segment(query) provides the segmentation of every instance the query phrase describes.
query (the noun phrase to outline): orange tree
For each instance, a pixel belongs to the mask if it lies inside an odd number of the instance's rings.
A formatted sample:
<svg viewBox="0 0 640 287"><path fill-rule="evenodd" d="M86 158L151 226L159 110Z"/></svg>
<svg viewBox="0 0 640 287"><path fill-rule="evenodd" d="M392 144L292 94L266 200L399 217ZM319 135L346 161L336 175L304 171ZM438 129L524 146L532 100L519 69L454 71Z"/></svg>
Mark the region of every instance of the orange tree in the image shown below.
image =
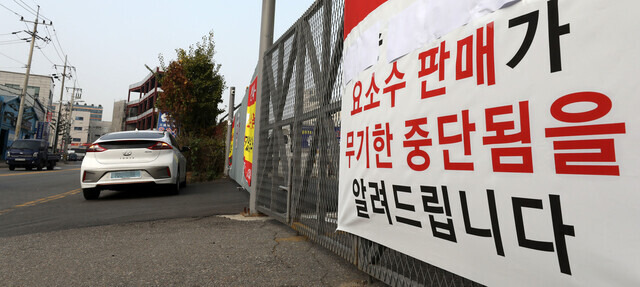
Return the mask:
<svg viewBox="0 0 640 287"><path fill-rule="evenodd" d="M215 119L224 111L217 107L222 101L222 94L225 87L224 77L220 73L220 65L214 61L215 45L212 31L201 39L203 41L190 46L188 50L176 48L177 59L170 62L168 66L165 66L163 56L159 56L162 67L164 71L160 81L163 92L159 94L156 104L159 109L170 114L179 130L178 140L180 144L190 146L192 150L186 154L189 164L188 169L193 172L193 177L197 180L207 180L217 176L224 170L224 125L219 125Z"/></svg>

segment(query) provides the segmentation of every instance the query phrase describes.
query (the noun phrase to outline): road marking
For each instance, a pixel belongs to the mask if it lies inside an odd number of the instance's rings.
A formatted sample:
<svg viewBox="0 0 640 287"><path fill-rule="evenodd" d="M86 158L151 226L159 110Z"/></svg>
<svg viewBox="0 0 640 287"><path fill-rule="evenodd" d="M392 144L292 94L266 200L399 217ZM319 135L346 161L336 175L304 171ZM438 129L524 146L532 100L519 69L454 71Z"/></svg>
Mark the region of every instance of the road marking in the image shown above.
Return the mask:
<svg viewBox="0 0 640 287"><path fill-rule="evenodd" d="M8 213L16 209L24 207L28 207L33 206L51 201L63 198L70 195L74 195L79 193L83 190L80 188L78 189L72 190L64 193L58 194L43 198L28 202L14 206L10 208L4 210L0 210L0 215L3 215Z"/></svg>
<svg viewBox="0 0 640 287"><path fill-rule="evenodd" d="M3 210L0 211L0 215L2 215L12 211L13 209L14 208L11 208Z"/></svg>
<svg viewBox="0 0 640 287"><path fill-rule="evenodd" d="M66 171L73 171L80 170L80 168L77 168L73 169L58 170L48 171L44 171L30 172L16 173L12 173L0 175L0 177L12 176L23 175L30 175L46 173L50 173Z"/></svg>
<svg viewBox="0 0 640 287"><path fill-rule="evenodd" d="M298 242L307 241L307 238L303 236L292 236L294 237L280 238L276 238L275 241L278 242Z"/></svg>

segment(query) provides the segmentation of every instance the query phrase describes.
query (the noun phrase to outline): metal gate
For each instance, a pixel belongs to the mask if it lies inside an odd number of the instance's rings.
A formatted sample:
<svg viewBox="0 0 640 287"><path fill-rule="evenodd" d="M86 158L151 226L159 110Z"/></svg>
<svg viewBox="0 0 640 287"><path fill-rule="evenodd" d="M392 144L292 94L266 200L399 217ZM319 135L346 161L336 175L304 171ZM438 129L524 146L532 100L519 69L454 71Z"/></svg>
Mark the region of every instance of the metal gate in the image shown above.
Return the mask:
<svg viewBox="0 0 640 287"><path fill-rule="evenodd" d="M257 151L258 168L257 189L257 209L281 221L317 243L329 249L356 265L362 270L385 283L395 286L481 286L476 283L378 244L351 234L336 231L337 225L340 126L342 88L343 14L345 0L318 0L308 10L265 54L262 84L260 129L258 133L260 144Z"/></svg>

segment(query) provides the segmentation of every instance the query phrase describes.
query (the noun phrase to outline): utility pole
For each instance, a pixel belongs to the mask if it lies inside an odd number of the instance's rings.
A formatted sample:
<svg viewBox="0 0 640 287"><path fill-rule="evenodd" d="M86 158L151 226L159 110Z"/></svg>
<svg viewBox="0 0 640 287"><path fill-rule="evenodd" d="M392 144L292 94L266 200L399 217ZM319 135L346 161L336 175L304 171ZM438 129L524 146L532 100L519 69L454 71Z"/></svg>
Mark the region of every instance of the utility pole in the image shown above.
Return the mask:
<svg viewBox="0 0 640 287"><path fill-rule="evenodd" d="M70 105L67 124L68 127L66 131L66 135L67 141L63 147L64 153L63 153L66 163L68 147L71 143L72 141L70 136L72 119L73 115L73 111L74 99L76 98L76 94L77 90L82 91L82 89L76 88L76 81L74 81L74 86L72 89L71 97L70 101Z"/></svg>
<svg viewBox="0 0 640 287"><path fill-rule="evenodd" d="M62 84L61 88L59 106L56 124L54 142L54 153L58 153L58 139L60 123L60 119L62 107L62 103L64 90L64 86L66 75L67 61L67 57L65 54L65 62L63 70L62 79Z"/></svg>
<svg viewBox="0 0 640 287"><path fill-rule="evenodd" d="M23 88L22 92L20 96L20 104L18 113L18 117L16 123L16 127L14 136L14 140L19 139L20 135L21 128L23 115L24 111L24 105L25 99L27 92L29 78L32 60L32 56L37 32L37 28L39 20L39 10L40 6L39 5L37 11L36 20L32 23L34 23L34 27L32 35L31 40L30 50L28 60L24 83L22 88ZM47 25L43 20L42 24ZM25 22L29 22L22 19L21 20Z"/></svg>
<svg viewBox="0 0 640 287"><path fill-rule="evenodd" d="M275 10L275 4L276 0L263 0L262 3L261 28L259 46L258 74L255 117L255 122L253 150L254 155L252 169L252 182L250 188L250 214L257 214L257 191L259 176L259 160L260 130L262 115L261 116L262 95L264 76L263 72L264 68L264 54L273 43L274 22Z"/></svg>
<svg viewBox="0 0 640 287"><path fill-rule="evenodd" d="M225 162L224 175L228 177L229 171L229 155L232 138L232 134L231 130L232 130L233 119L235 95L235 87L230 87L229 101L229 105L227 119L228 124L227 127L227 132L225 150Z"/></svg>

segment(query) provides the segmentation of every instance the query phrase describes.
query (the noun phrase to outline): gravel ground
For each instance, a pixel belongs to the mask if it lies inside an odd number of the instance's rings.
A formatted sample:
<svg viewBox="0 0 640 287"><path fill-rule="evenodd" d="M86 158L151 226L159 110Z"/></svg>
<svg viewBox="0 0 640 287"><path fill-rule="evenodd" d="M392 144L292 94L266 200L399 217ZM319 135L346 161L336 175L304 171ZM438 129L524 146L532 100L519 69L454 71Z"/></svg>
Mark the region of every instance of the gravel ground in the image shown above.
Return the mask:
<svg viewBox="0 0 640 287"><path fill-rule="evenodd" d="M5 286L385 286L380 282L368 283L368 276L342 258L296 234L292 229L274 220L263 218L248 221L214 216L207 217L144 222L94 227L0 238L0 285Z"/></svg>

